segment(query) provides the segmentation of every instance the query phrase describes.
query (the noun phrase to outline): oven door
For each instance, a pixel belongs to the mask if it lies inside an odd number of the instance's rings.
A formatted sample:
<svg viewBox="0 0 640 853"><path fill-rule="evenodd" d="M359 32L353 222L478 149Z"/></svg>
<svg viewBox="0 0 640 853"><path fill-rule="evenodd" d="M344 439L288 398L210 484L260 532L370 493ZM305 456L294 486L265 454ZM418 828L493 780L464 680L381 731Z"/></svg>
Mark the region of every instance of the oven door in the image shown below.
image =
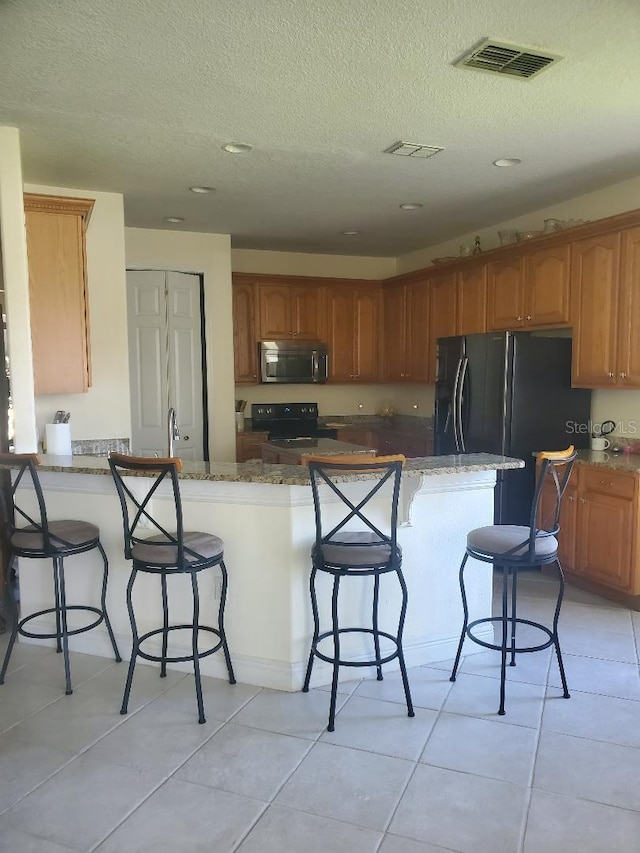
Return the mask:
<svg viewBox="0 0 640 853"><path fill-rule="evenodd" d="M327 382L327 361L326 348L320 344L299 344L288 342L261 342L260 349L261 383L297 383L302 384Z"/></svg>

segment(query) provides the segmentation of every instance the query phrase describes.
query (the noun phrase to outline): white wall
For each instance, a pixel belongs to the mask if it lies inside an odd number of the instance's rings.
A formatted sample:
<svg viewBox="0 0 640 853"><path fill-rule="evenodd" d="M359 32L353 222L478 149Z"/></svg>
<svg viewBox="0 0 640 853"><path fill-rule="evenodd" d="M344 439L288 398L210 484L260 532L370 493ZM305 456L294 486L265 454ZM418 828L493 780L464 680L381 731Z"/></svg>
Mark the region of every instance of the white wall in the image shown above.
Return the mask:
<svg viewBox="0 0 640 853"><path fill-rule="evenodd" d="M14 444L17 452L33 452L37 450L37 439L35 414L27 255L19 132L16 128L0 127L0 239L2 271L2 282L6 295L8 353L10 361L14 423L15 431Z"/></svg>
<svg viewBox="0 0 640 853"><path fill-rule="evenodd" d="M131 228L126 228L126 268L165 269L203 274L205 299L205 329L208 379L209 453L212 461L235 461L234 379L233 374L233 336L231 282L230 237L224 235Z"/></svg>
<svg viewBox="0 0 640 853"><path fill-rule="evenodd" d="M271 251L231 249L232 272L262 273L267 274L317 276L343 278L383 279L396 275L396 258L363 257L279 252Z"/></svg>
<svg viewBox="0 0 640 853"><path fill-rule="evenodd" d="M105 193L84 189L74 189L28 184L24 186L26 192L96 199L88 225L86 243L90 338L92 373L92 385L86 393L59 395L40 395L36 397L36 412L39 435L42 440L46 422L50 422L56 410L61 409L71 412L72 439L130 438L130 417L127 332L126 321L126 298L123 195L113 193Z"/></svg>

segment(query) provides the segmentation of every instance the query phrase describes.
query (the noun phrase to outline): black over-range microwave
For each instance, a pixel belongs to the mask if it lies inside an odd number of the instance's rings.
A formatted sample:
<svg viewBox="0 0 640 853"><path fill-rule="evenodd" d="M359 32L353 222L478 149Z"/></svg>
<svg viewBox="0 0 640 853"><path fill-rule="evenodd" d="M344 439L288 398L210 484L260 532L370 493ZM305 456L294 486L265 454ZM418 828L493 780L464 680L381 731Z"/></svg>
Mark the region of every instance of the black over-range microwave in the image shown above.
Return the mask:
<svg viewBox="0 0 640 853"><path fill-rule="evenodd" d="M328 371L328 355L326 345L318 341L297 341L284 340L280 341L262 341L259 345L260 375L262 383L323 383L327 381Z"/></svg>

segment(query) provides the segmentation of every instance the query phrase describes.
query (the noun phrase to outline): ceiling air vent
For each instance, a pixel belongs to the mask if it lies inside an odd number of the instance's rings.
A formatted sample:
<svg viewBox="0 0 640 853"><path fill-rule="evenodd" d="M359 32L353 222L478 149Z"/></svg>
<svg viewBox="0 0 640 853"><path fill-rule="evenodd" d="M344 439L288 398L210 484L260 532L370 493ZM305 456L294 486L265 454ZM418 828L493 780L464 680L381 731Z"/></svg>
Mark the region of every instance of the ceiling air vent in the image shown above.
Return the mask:
<svg viewBox="0 0 640 853"><path fill-rule="evenodd" d="M441 147L398 141L383 152L397 155L424 159L432 157L444 149Z"/></svg>
<svg viewBox="0 0 640 853"><path fill-rule="evenodd" d="M535 76L561 59L563 57L547 52L543 53L532 49L491 39L486 39L453 64L458 67L464 67L487 72L527 79Z"/></svg>

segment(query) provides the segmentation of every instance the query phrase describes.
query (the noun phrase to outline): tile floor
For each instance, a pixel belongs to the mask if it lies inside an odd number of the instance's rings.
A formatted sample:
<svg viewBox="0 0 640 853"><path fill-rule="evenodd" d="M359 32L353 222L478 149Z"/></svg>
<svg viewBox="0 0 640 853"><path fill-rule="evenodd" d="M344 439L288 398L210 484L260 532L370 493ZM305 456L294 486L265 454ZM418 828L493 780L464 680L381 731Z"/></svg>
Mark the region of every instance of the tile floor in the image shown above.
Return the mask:
<svg viewBox="0 0 640 853"><path fill-rule="evenodd" d="M521 657L517 667L508 671L507 716L497 717L499 661L493 651L467 656L455 685L448 680L450 661L409 670L417 716L408 720L397 672L384 678L342 684L335 733L325 731L329 697L325 689L289 694L207 679L205 697L208 723L197 725L192 676L174 672L162 681L153 667L137 668L129 716L118 715L126 665L87 655L73 655L74 695L64 697L62 660L50 649L22 644L16 648L6 683L0 690L0 852L5 853L64 853L95 850L101 853L226 853L437 853L442 850L475 853L638 853L640 849L640 688L637 651L640 614L570 588L563 608L561 637L572 699L561 698L557 665L549 650ZM533 573L521 580L521 604L533 618L544 617L551 609L552 582ZM7 636L0 637L0 654L6 646Z"/></svg>

